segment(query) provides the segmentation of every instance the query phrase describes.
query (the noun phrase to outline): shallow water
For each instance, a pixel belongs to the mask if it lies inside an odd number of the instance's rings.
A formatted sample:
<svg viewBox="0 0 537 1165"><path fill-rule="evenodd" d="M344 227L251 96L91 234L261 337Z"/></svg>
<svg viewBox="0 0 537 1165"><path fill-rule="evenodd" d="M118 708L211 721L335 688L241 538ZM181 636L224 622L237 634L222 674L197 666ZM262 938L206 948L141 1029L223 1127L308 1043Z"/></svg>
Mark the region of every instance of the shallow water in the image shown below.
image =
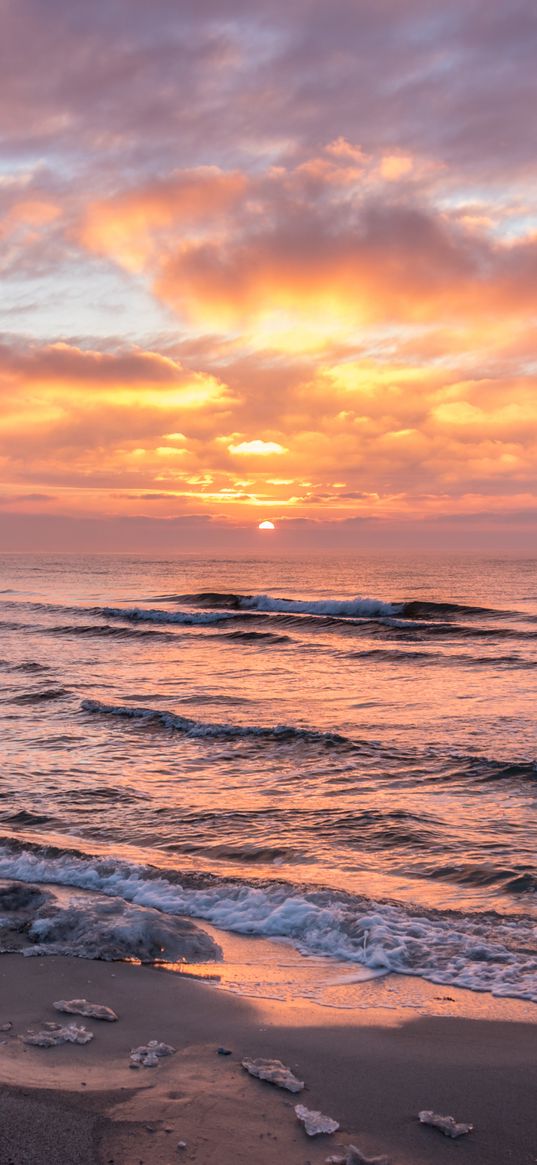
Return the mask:
<svg viewBox="0 0 537 1165"><path fill-rule="evenodd" d="M173 914L188 913L229 931L286 938L302 953L507 995L537 999L537 765L535 694L537 659L536 561L435 556L241 561L96 557L6 557L0 564L0 625L1 725L4 760L0 782L0 876L85 888Z"/></svg>

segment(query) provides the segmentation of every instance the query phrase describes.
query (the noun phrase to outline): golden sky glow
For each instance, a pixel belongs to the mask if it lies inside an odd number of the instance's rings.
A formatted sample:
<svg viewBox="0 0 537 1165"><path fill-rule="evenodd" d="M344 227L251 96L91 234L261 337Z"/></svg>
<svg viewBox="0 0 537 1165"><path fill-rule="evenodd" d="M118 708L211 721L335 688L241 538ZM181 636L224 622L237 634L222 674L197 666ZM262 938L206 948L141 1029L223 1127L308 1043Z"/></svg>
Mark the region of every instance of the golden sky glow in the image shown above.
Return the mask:
<svg viewBox="0 0 537 1165"><path fill-rule="evenodd" d="M359 544L507 545L524 550L534 534L537 511L537 395L534 333L537 308L537 155L526 117L533 99L537 12L528 0L509 13L500 1L438 5L334 1L328 25L322 1L290 7L271 0L261 16L238 0L192 8L157 0L152 14L136 0L97 11L85 3L8 4L0 193L0 243L4 290L0 314L0 519L8 546L31 545L36 530L48 530L57 548L71 544L74 518L86 524L95 545L155 546L172 521L196 547L239 544L242 529L257 527L269 509L280 535L350 549ZM47 77L37 85L31 46L48 45Z"/></svg>

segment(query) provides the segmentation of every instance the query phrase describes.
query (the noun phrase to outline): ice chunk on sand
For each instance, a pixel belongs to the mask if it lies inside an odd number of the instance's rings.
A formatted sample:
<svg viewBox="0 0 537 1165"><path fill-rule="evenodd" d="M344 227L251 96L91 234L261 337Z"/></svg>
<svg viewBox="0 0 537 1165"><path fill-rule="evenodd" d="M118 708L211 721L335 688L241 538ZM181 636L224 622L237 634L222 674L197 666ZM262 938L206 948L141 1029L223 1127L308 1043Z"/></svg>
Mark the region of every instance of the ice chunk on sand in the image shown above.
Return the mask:
<svg viewBox="0 0 537 1165"><path fill-rule="evenodd" d="M142 962L174 962L178 961L201 962L217 960L222 957L221 949L210 935L187 918L167 915L153 908L87 893L71 897L66 901L48 902L37 910L24 934L30 943L23 950L24 955L68 955L108 961L135 957Z"/></svg>
<svg viewBox="0 0 537 1165"><path fill-rule="evenodd" d="M156 1040L152 1040L145 1044L131 1050L129 1058L131 1066L153 1067L157 1066L160 1058L174 1054L176 1050L173 1046Z"/></svg>
<svg viewBox="0 0 537 1165"><path fill-rule="evenodd" d="M44 890L36 886L0 880L0 951L21 951L25 956L63 955L110 961L134 958L144 963L209 962L222 959L222 951L212 936L187 917L166 913L166 902L160 910L137 902L130 903L115 895L121 891L112 886L112 897L84 890L74 895L62 887Z"/></svg>
<svg viewBox="0 0 537 1165"><path fill-rule="evenodd" d="M302 1091L304 1087L304 1082L299 1080L288 1067L278 1060L244 1058L241 1066L251 1075L294 1093Z"/></svg>
<svg viewBox="0 0 537 1165"><path fill-rule="evenodd" d="M334 1133L339 1127L339 1123L316 1110L310 1110L302 1105L295 1105L295 1113L299 1121L303 1123L307 1135L312 1136L328 1133L329 1134Z"/></svg>
<svg viewBox="0 0 537 1165"><path fill-rule="evenodd" d="M418 1113L419 1121L423 1124L429 1125L438 1128L444 1135L452 1138L456 1138L472 1131L474 1126L465 1122L457 1123L452 1115L441 1115L429 1110L423 1110Z"/></svg>
<svg viewBox="0 0 537 1165"><path fill-rule="evenodd" d="M118 1015L110 1008L105 1005L88 1002L86 999L75 999L71 1000L60 1000L53 1003L53 1007L58 1011L70 1014L76 1014L112 1022L118 1020Z"/></svg>
<svg viewBox="0 0 537 1165"><path fill-rule="evenodd" d="M384 1156L366 1157L355 1145L349 1145L343 1155L336 1155L326 1158L326 1165L389 1165L388 1158Z"/></svg>
<svg viewBox="0 0 537 1165"><path fill-rule="evenodd" d="M44 1030L37 1032L29 1031L25 1034L19 1037L26 1044L44 1047L51 1047L60 1045L65 1043L88 1044L93 1038L93 1033L84 1027L73 1023L63 1026L58 1026L53 1030Z"/></svg>

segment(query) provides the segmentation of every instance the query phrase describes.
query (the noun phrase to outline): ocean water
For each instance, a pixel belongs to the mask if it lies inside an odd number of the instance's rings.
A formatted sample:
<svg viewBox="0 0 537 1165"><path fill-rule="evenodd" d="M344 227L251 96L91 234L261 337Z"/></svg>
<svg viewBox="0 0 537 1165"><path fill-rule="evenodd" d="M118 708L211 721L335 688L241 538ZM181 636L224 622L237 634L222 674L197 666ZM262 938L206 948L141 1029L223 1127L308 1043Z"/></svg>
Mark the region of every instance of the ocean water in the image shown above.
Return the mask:
<svg viewBox="0 0 537 1165"><path fill-rule="evenodd" d="M179 915L203 920L217 932L270 937L310 970L329 960L348 966L351 977L403 973L438 982L537 1002L537 742L535 701L537 670L537 561L465 556L357 556L340 558L234 560L186 558L9 556L0 560L0 880L0 946L29 953L68 952L95 957L131 957L173 965L181 949ZM193 933L190 961L214 957L215 939Z"/></svg>

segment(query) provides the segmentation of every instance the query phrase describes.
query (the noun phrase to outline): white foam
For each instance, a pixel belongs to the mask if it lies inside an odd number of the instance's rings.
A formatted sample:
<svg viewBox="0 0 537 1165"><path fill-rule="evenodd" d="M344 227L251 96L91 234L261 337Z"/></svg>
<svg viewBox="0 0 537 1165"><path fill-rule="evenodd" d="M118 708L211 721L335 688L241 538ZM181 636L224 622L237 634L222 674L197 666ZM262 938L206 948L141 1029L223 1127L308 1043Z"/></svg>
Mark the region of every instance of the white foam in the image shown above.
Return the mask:
<svg viewBox="0 0 537 1165"><path fill-rule="evenodd" d="M116 618L136 622L151 622L163 624L196 625L207 625L216 624L231 619L240 619L236 612L224 611L190 612L170 612L156 609L144 608L122 608L104 607L97 610L99 614L108 618Z"/></svg>
<svg viewBox="0 0 537 1165"><path fill-rule="evenodd" d="M285 724L270 726L242 725L201 721L157 709L126 705L109 705L93 699L82 700L81 707L85 712L135 719L158 721L163 727L181 732L190 737L203 738L245 738L292 739L331 744L352 744L346 738L335 733L318 731Z"/></svg>
<svg viewBox="0 0 537 1165"><path fill-rule="evenodd" d="M297 600L282 598L274 598L265 594L241 597L239 604L241 609L248 610L256 610L262 612L276 612L319 615L349 618L372 618L380 616L397 615L402 609L402 604L389 603L375 599L358 597L347 600Z"/></svg>
<svg viewBox="0 0 537 1165"><path fill-rule="evenodd" d="M491 992L495 995L537 1001L537 922L521 917L512 920L493 915L472 915L412 913L398 904L373 902L328 891L304 891L276 882L263 886L213 879L206 884L173 882L142 866L69 855L51 857L30 851L0 855L0 877L81 887L143 906L152 907L169 915L185 915L205 920L220 928L242 934L288 939L301 953L327 956L369 968L422 977L435 983Z"/></svg>

